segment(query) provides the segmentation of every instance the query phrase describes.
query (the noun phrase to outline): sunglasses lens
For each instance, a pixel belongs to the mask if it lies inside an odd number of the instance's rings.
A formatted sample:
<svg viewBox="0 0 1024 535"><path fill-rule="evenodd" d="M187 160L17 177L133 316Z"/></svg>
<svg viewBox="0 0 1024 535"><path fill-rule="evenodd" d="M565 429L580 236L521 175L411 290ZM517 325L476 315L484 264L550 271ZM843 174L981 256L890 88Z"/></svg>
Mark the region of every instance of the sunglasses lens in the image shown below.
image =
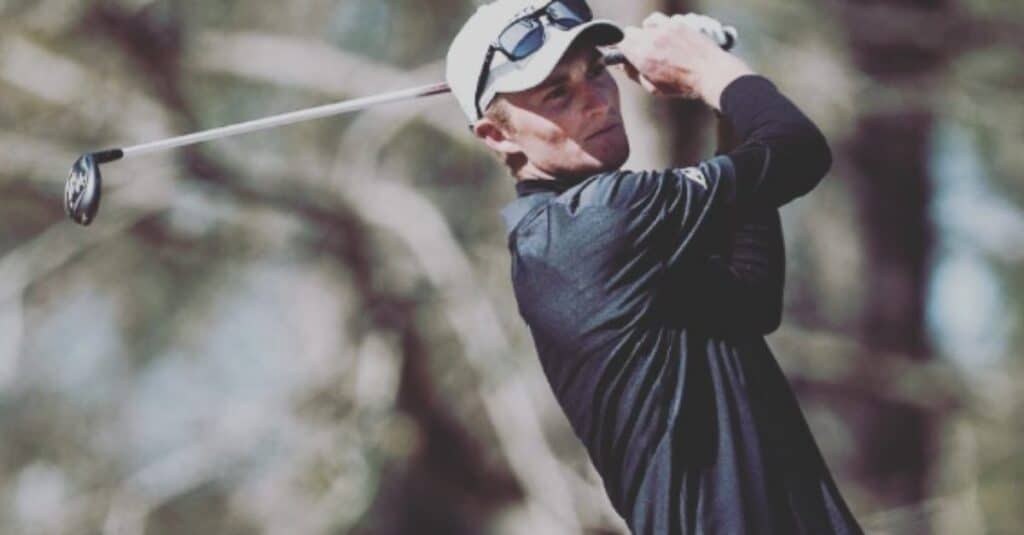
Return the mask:
<svg viewBox="0 0 1024 535"><path fill-rule="evenodd" d="M567 29L591 20L593 16L589 7L584 0L558 0L549 5L547 12L553 23Z"/></svg>
<svg viewBox="0 0 1024 535"><path fill-rule="evenodd" d="M535 20L529 19L519 22L506 29L499 38L499 43L503 50L509 54L513 60L520 60L532 54L542 46L544 41L544 35L543 26Z"/></svg>
<svg viewBox="0 0 1024 535"><path fill-rule="evenodd" d="M544 26L537 16L531 15L516 21L509 26L499 35L497 43L501 50L507 54L514 61L520 60L532 54L544 44ZM544 11L554 25L567 29L580 25L592 19L592 12L584 0L555 0L549 4Z"/></svg>

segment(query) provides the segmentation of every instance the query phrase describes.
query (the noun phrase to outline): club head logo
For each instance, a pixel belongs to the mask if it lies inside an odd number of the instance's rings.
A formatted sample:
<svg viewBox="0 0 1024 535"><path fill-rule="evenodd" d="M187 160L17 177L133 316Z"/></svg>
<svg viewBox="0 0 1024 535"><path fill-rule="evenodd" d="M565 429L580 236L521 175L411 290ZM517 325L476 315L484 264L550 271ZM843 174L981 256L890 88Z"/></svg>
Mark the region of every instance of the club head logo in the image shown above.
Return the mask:
<svg viewBox="0 0 1024 535"><path fill-rule="evenodd" d="M89 225L94 219L99 207L101 192L101 184L102 180L98 166L92 154L86 154L79 158L73 166L65 185L64 205L65 211L73 221L84 226Z"/></svg>

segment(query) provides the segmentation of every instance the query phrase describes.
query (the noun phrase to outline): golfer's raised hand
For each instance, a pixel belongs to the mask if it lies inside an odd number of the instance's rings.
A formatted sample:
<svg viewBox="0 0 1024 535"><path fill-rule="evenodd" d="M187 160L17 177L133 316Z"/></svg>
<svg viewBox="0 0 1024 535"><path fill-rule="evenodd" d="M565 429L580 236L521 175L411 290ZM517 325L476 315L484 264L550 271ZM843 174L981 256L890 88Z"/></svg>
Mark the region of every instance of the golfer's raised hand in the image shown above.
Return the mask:
<svg viewBox="0 0 1024 535"><path fill-rule="evenodd" d="M701 99L718 110L721 93L727 85L737 77L754 72L741 59L724 51L707 35L702 30L710 33L722 29L714 19L693 14L669 17L661 13L654 13L646 19L641 27L626 27L624 40L617 46L630 63L625 67L628 74L652 94L686 98Z"/></svg>

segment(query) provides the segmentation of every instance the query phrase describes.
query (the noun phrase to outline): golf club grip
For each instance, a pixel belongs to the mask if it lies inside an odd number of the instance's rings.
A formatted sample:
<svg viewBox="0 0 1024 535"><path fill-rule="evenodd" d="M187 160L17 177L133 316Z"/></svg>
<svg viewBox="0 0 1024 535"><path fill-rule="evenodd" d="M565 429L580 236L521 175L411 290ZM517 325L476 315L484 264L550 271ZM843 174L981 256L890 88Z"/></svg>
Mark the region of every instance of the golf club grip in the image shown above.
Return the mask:
<svg viewBox="0 0 1024 535"><path fill-rule="evenodd" d="M724 26L725 41L716 41L722 49L728 51L735 47L738 37L738 32L733 26ZM605 51L603 60L604 64L610 66L623 64L628 62L625 56L618 50L613 48Z"/></svg>

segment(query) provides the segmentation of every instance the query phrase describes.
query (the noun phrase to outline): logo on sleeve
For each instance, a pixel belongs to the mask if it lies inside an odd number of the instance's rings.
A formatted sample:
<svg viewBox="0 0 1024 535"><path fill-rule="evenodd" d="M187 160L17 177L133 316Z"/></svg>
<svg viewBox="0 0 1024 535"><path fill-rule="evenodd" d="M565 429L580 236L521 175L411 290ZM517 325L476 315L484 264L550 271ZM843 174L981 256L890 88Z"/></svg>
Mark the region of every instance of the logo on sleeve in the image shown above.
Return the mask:
<svg viewBox="0 0 1024 535"><path fill-rule="evenodd" d="M691 167L683 169L683 173L685 177L695 182L701 186L705 189L709 188L707 185L707 180L705 176L701 170L697 167Z"/></svg>

